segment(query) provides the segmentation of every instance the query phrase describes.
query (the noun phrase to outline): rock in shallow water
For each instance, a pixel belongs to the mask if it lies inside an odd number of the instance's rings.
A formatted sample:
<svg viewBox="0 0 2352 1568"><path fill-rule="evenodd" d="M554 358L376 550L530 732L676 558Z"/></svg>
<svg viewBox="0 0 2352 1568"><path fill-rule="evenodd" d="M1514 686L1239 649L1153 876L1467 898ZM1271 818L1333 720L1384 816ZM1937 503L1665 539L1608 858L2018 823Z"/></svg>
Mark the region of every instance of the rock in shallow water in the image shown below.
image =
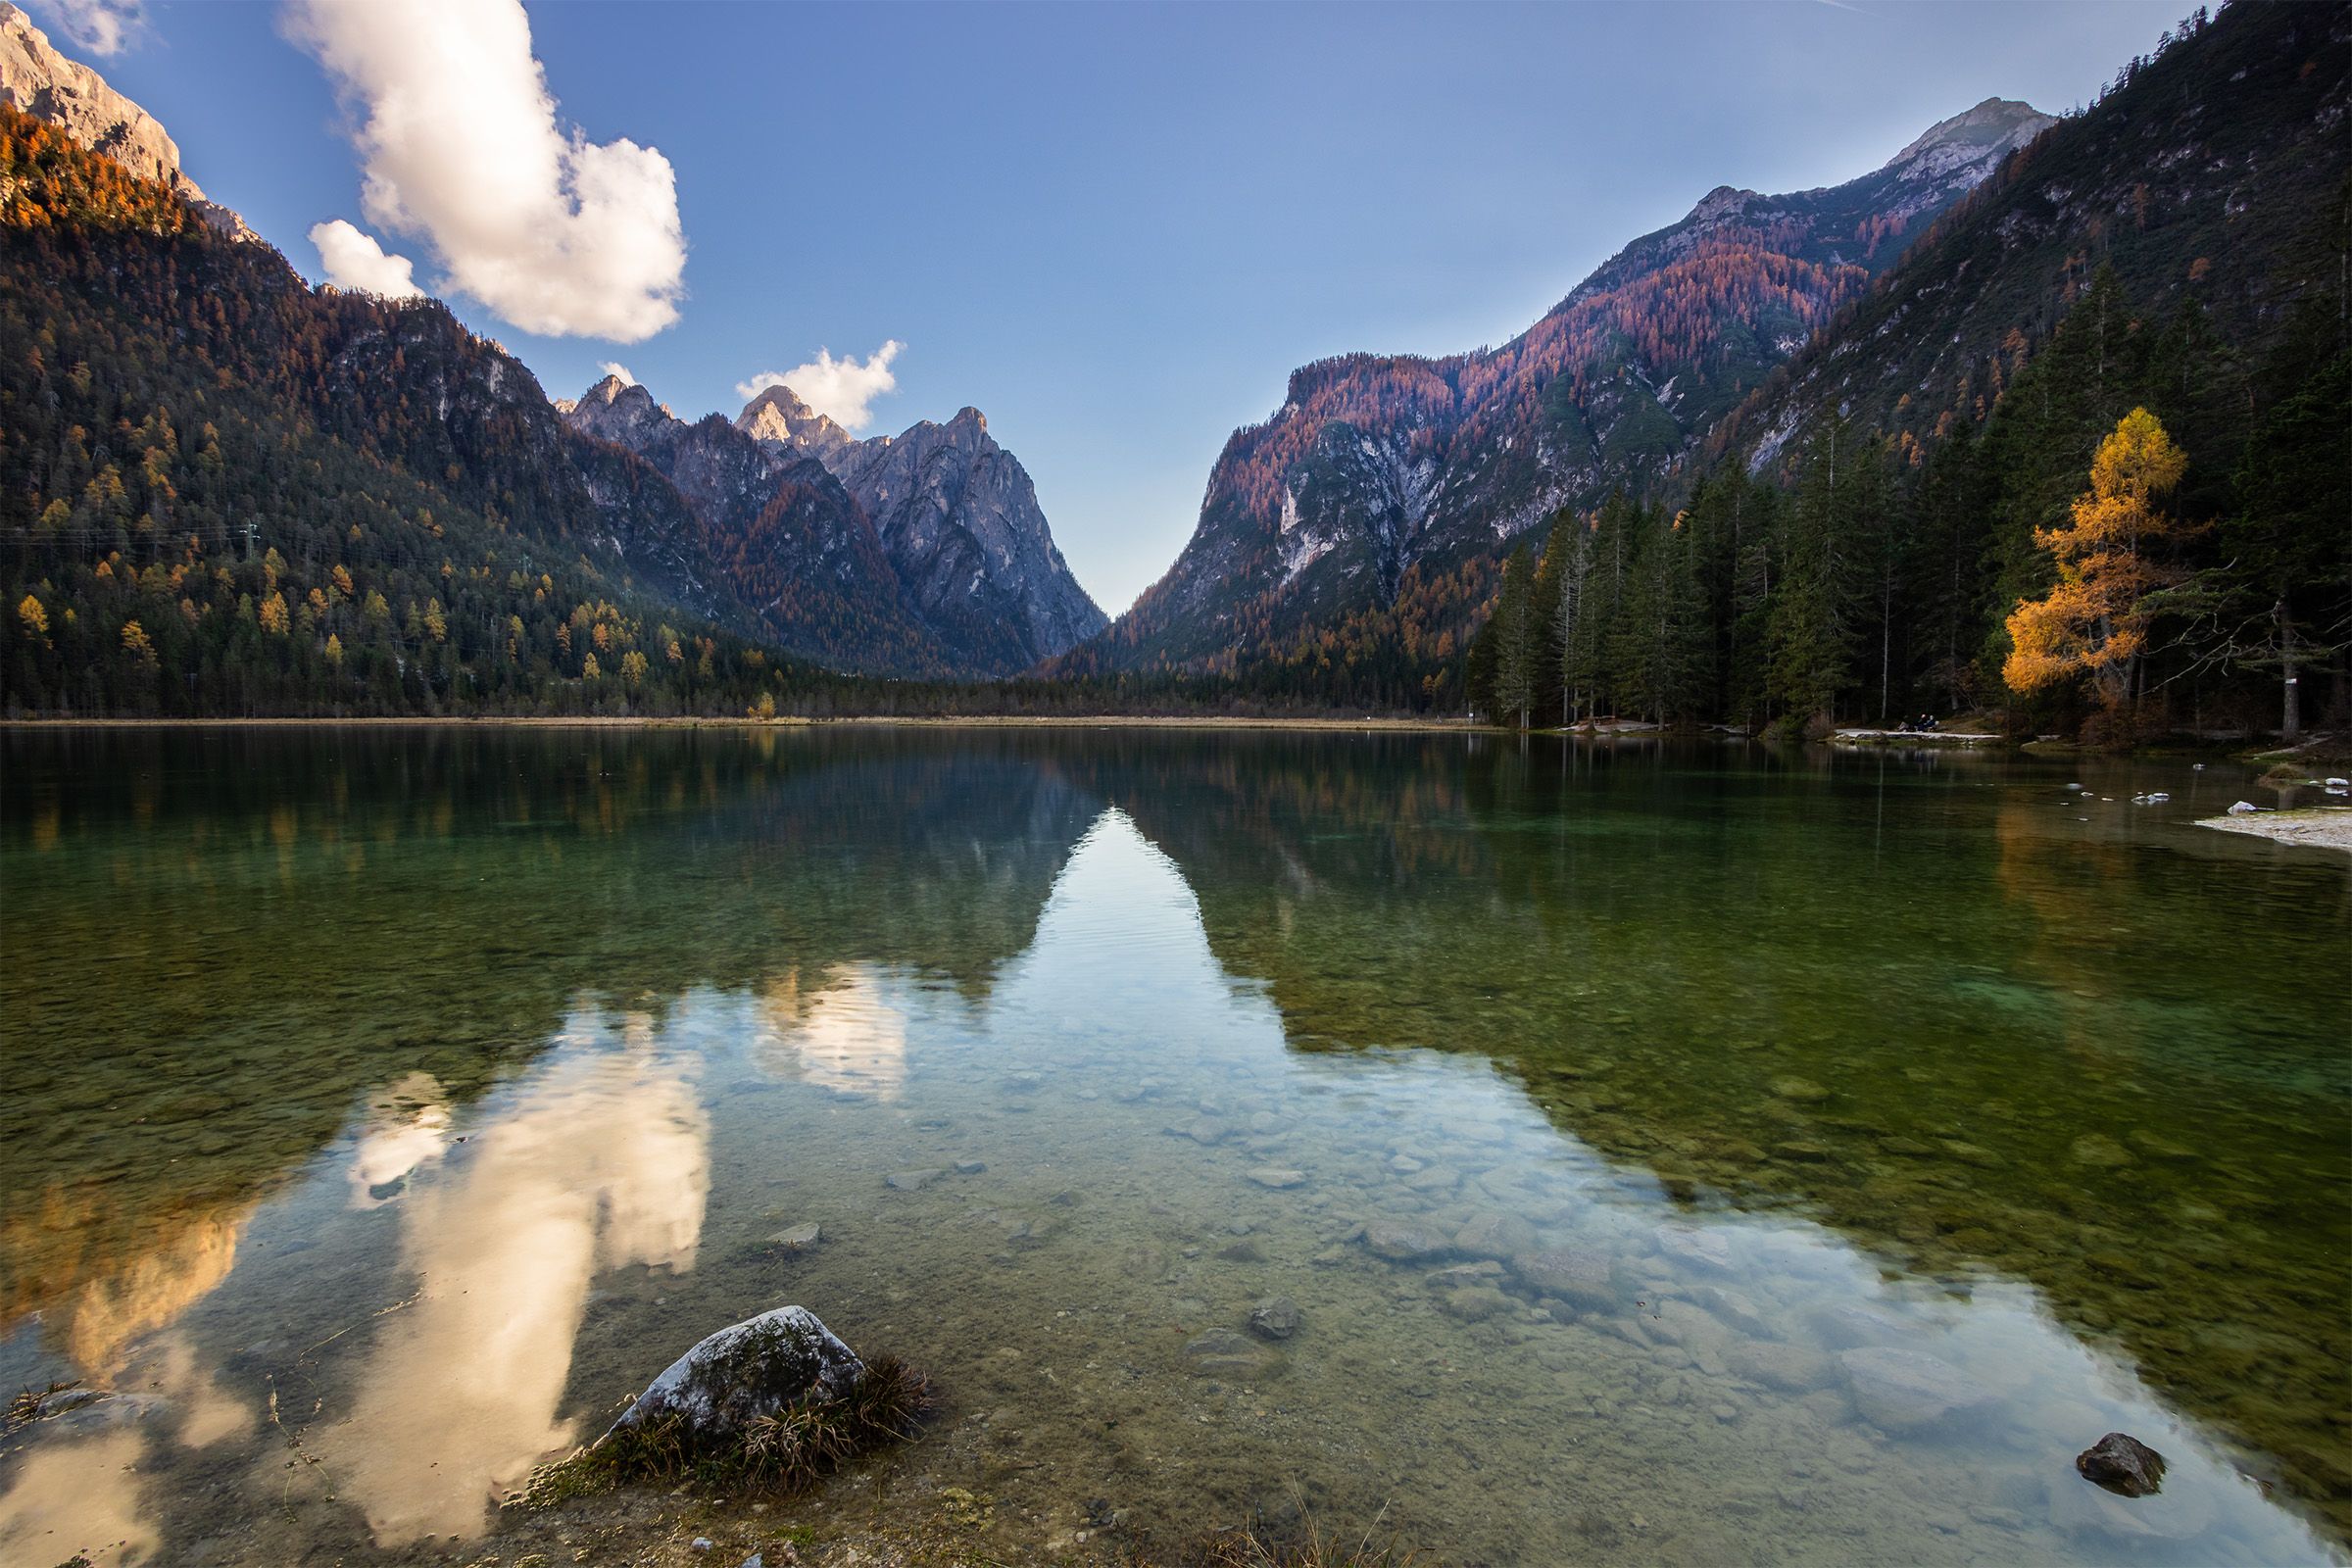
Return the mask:
<svg viewBox="0 0 2352 1568"><path fill-rule="evenodd" d="M695 1345L663 1371L612 1425L613 1432L673 1414L682 1418L685 1436L695 1443L722 1442L740 1437L754 1418L775 1416L789 1406L808 1398L834 1399L848 1394L864 1374L864 1364L851 1348L807 1308L789 1304L720 1330Z"/></svg>
<svg viewBox="0 0 2352 1568"><path fill-rule="evenodd" d="M1586 1309L1604 1310L1617 1304L1617 1293L1609 1258L1598 1252L1565 1248L1518 1254L1511 1261L1512 1272L1527 1286L1540 1294L1558 1297Z"/></svg>
<svg viewBox="0 0 2352 1568"><path fill-rule="evenodd" d="M1230 1329L1213 1329L1199 1336L1182 1347L1195 1376L1219 1378L1247 1382L1265 1377L1282 1364L1274 1351Z"/></svg>
<svg viewBox="0 0 2352 1568"><path fill-rule="evenodd" d="M1539 1239L1534 1226L1516 1215L1494 1210L1482 1210L1474 1213L1453 1235L1450 1244L1453 1250L1469 1257L1499 1260L1535 1248Z"/></svg>
<svg viewBox="0 0 2352 1568"><path fill-rule="evenodd" d="M2139 1497L2160 1492L2167 1461L2160 1453L2127 1434L2110 1432L2076 1457L2076 1468L2085 1479L2125 1497Z"/></svg>
<svg viewBox="0 0 2352 1568"><path fill-rule="evenodd" d="M1949 1414L1986 1401L1991 1394L1954 1365L1922 1351L1875 1347L1842 1351L1836 1358L1845 1373L1858 1410L1868 1421L1890 1433L1907 1433L1927 1426Z"/></svg>
<svg viewBox="0 0 2352 1568"><path fill-rule="evenodd" d="M1449 1238L1433 1228L1394 1220L1375 1220L1365 1224L1362 1239L1368 1249L1382 1257L1399 1261L1423 1259L1443 1254L1449 1247Z"/></svg>
<svg viewBox="0 0 2352 1568"><path fill-rule="evenodd" d="M1766 1341L1747 1341L1735 1346L1725 1354L1729 1370L1739 1377L1784 1393L1803 1394L1822 1387L1830 1381L1831 1359L1826 1353L1798 1346Z"/></svg>
<svg viewBox="0 0 2352 1568"><path fill-rule="evenodd" d="M1273 1297L1260 1301L1252 1308L1249 1320L1249 1327L1251 1333L1268 1340L1287 1340L1296 1333L1301 1322L1301 1313L1296 1302L1287 1297Z"/></svg>

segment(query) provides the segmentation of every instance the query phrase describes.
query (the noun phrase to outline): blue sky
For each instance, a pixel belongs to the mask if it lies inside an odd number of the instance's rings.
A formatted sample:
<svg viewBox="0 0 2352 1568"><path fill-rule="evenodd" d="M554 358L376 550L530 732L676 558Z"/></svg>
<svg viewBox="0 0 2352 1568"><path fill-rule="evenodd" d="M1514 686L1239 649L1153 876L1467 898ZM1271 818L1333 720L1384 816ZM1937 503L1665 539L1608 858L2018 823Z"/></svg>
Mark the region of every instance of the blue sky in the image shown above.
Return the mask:
<svg viewBox="0 0 2352 1568"><path fill-rule="evenodd" d="M657 148L672 169L687 256L675 322L632 344L531 334L475 298L452 299L464 318L524 359L553 395L573 395L615 359L685 416L737 409L748 377L900 340L895 390L873 401L869 435L977 405L1028 470L1079 579L1114 614L1166 567L1189 535L1210 465L1230 430L1272 412L1293 365L1345 350L1450 352L1511 337L1628 239L1673 220L1718 183L1777 192L1838 182L1873 169L1931 122L1997 94L2055 112L2088 100L2128 56L2147 50L2188 3L1753 4L1479 6L531 4L530 38L565 130ZM440 293L433 246L370 222L361 209L362 161L318 50L290 42L283 12L260 3L162 3L109 59L69 44L53 8L35 20L165 122L195 177L318 278L312 226L341 217L416 262L416 279Z"/></svg>

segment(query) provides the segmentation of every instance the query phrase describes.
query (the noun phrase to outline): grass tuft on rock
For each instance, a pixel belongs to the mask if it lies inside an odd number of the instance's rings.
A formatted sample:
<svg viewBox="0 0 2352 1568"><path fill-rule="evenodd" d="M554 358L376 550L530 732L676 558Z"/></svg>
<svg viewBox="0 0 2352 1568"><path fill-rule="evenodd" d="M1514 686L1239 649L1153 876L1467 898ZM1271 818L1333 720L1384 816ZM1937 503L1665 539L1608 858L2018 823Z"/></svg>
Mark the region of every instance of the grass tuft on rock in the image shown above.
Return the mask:
<svg viewBox="0 0 2352 1568"><path fill-rule="evenodd" d="M631 1484L694 1485L732 1492L788 1494L803 1491L861 1452L913 1436L934 1407L929 1380L897 1357L885 1355L868 1361L858 1382L838 1398L806 1400L771 1416L753 1417L739 1436L722 1444L695 1440L681 1416L672 1415L611 1431L597 1443L535 1470L511 1504L538 1510Z"/></svg>

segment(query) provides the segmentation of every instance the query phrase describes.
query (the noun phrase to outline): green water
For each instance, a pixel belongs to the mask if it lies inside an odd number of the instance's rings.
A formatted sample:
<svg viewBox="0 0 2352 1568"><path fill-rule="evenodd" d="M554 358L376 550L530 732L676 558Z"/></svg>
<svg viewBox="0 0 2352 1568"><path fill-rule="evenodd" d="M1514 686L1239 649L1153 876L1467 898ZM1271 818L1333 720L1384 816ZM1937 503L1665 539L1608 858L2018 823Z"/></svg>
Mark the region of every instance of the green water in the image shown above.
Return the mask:
<svg viewBox="0 0 2352 1568"><path fill-rule="evenodd" d="M134 1394L0 1438L0 1562L470 1561L498 1544L496 1499L707 1331L788 1299L934 1374L946 1405L929 1439L853 1479L918 1512L956 1486L995 1499L989 1550L1007 1559L1163 1547L1251 1518L1377 1529L1444 1563L2341 1562L2352 1528L2352 866L2189 825L2256 788L2234 764L2026 761L1389 735L843 730L767 733L440 730L6 733L0 740L0 1385L69 1380ZM2079 1480L2071 1456L2111 1429L2141 1437L2172 1462L2161 1495L2127 1502ZM1247 1333L1252 1304L1280 1295L1300 1312L1286 1341Z"/></svg>

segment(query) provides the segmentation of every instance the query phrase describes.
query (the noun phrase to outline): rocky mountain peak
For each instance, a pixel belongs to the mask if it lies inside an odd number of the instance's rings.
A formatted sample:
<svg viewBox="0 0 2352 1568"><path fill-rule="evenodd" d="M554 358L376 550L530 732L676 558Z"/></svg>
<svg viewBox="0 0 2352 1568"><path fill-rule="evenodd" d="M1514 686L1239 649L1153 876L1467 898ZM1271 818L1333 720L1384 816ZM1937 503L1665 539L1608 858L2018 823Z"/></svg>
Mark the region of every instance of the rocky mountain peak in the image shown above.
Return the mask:
<svg viewBox="0 0 2352 1568"><path fill-rule="evenodd" d="M671 416L641 385L608 374L567 407L558 405L568 424L589 434L642 453L648 433L667 423Z"/></svg>
<svg viewBox="0 0 2352 1568"><path fill-rule="evenodd" d="M2009 153L2029 142L2058 122L2022 101L1988 98L1973 108L1936 123L1900 151L1887 164L1885 171L1905 181L1949 185L1958 176L1973 185L1988 175Z"/></svg>
<svg viewBox="0 0 2352 1568"><path fill-rule="evenodd" d="M736 427L771 449L790 449L820 459L831 468L840 455L855 442L844 427L807 405L790 387L780 383L763 389L746 405L735 421Z"/></svg>
<svg viewBox="0 0 2352 1568"><path fill-rule="evenodd" d="M80 145L109 158L136 175L171 185L211 226L237 239L256 238L237 214L210 200L181 168L178 147L160 122L145 110L111 87L97 72L61 54L19 5L0 2L0 101L60 130Z"/></svg>

